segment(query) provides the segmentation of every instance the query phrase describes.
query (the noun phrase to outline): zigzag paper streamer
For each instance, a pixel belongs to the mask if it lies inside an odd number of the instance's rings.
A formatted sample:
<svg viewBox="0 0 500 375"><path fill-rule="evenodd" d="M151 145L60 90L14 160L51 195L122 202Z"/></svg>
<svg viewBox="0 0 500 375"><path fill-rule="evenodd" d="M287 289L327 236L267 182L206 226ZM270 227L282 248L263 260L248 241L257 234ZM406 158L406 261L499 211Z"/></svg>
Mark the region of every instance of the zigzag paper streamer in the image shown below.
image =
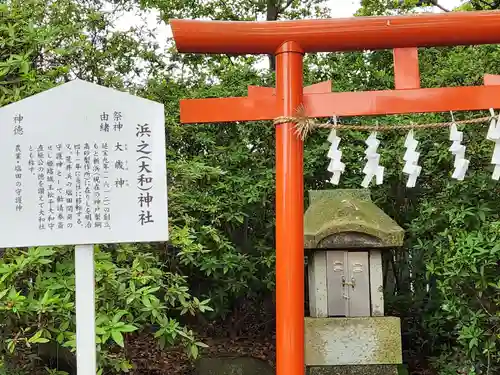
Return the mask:
<svg viewBox="0 0 500 375"><path fill-rule="evenodd" d="M372 132L365 142L368 147L365 151L365 158L367 161L363 170L365 176L361 184L365 189L369 186L373 178L375 177L377 186L383 183L384 167L379 165L380 157L381 156L377 153L377 149L380 143L380 142L376 137L376 132Z"/></svg>
<svg viewBox="0 0 500 375"><path fill-rule="evenodd" d="M489 127L487 135L487 139L495 142L495 144L491 162L494 166L494 170L491 178L498 181L500 178L500 126L498 116L496 116L494 110L490 108L490 112L492 117Z"/></svg>
<svg viewBox="0 0 500 375"><path fill-rule="evenodd" d="M328 167L328 171L332 173L332 178L331 176L330 182L335 185L338 185L341 175L345 169L345 164L341 160L342 156L342 152L338 149L341 139L336 133L336 129L332 129L328 137L328 140L331 144L327 157L331 160Z"/></svg>
<svg viewBox="0 0 500 375"><path fill-rule="evenodd" d="M414 187L417 179L421 172L422 167L418 165L418 161L420 154L416 149L418 145L418 141L414 137L414 131L410 130L407 135L405 142L406 151L403 158L405 164L403 169L403 173L408 174L407 187Z"/></svg>
<svg viewBox="0 0 500 375"><path fill-rule="evenodd" d="M458 131L457 126L454 122L450 127L450 133L449 140L453 142L449 149L455 157L454 164L454 171L451 177L458 180L463 180L469 165L469 160L465 159L465 154L466 146L462 145L461 143L463 139L463 132Z"/></svg>

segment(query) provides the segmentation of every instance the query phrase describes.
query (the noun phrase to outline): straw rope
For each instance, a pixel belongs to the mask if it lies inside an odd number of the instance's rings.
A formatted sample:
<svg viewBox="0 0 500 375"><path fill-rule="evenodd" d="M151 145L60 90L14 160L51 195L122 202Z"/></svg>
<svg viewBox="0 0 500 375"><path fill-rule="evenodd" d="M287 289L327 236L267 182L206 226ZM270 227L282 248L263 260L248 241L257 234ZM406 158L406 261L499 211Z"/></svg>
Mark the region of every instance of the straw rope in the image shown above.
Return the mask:
<svg viewBox="0 0 500 375"><path fill-rule="evenodd" d="M287 123L294 123L295 125L296 134L304 141L314 129L331 129L346 130L369 131L378 131L376 132L403 130L418 129L432 129L449 127L453 124L459 125L470 124L476 124L488 122L493 118L490 116L464 120L437 123L417 124L389 125L362 125L326 123L319 123L312 119L305 116L305 109L301 106L297 111L297 116L281 116L274 119L273 122L276 125Z"/></svg>

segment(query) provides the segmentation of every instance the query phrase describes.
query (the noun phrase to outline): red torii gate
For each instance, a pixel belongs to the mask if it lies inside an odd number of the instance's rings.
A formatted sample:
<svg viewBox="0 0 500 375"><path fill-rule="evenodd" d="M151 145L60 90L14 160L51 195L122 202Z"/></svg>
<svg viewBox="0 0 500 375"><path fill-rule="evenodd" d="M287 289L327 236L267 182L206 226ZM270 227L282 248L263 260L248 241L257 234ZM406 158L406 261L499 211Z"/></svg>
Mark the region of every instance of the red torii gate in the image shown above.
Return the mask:
<svg viewBox="0 0 500 375"><path fill-rule="evenodd" d="M500 12L459 12L405 16L265 22L240 22L177 20L170 21L177 50L182 53L237 54L274 54L276 58L276 88L248 87L248 97L180 100L180 117L182 123L207 123L266 120L271 120L281 116L294 116L298 107L304 104L306 117L317 117L373 115L475 110L500 108L500 78L496 76L485 76L485 86L438 88L420 88L420 82L417 47L488 44L500 44ZM294 123L276 125L276 299L277 375L304 375L304 298L303 205L303 143L294 133ZM378 49L394 49L395 90L332 93L329 81L303 88L303 53Z"/></svg>

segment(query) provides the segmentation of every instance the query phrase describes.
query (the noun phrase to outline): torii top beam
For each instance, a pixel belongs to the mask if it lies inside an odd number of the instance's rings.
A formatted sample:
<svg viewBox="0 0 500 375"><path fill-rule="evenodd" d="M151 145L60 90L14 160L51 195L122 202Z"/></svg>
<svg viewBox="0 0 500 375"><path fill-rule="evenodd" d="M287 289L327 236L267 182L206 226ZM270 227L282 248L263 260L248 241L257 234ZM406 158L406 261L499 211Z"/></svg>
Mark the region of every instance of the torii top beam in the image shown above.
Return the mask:
<svg viewBox="0 0 500 375"><path fill-rule="evenodd" d="M500 11L484 11L482 12L455 12L443 14L430 14L383 17L357 17L334 19L324 19L289 21L242 22L183 20L173 19L170 23L178 51L182 53L233 54L274 54L283 42L290 40L297 42L305 53L387 49L397 48L463 45L494 44L500 43Z"/></svg>

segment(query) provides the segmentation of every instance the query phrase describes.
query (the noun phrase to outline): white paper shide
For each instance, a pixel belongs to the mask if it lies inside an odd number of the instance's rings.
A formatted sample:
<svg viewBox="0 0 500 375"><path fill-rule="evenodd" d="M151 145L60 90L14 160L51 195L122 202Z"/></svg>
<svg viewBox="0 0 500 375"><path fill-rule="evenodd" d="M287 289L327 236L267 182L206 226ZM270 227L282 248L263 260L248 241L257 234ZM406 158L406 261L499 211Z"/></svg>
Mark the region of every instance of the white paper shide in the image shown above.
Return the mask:
<svg viewBox="0 0 500 375"><path fill-rule="evenodd" d="M0 169L2 176L0 202L2 209L0 247L91 244L125 242L166 241L168 237L164 119L163 105L125 93L83 81L75 80L0 109L2 163Z"/></svg>
<svg viewBox="0 0 500 375"><path fill-rule="evenodd" d="M491 162L494 166L492 177L493 180L500 180L500 125L499 120L492 109L490 109L491 114L492 118L491 118L489 127L487 135L487 139L494 142L494 148L492 157Z"/></svg>
<svg viewBox="0 0 500 375"><path fill-rule="evenodd" d="M452 145L450 146L449 150L454 156L454 170L452 174L452 178L462 181L465 177L465 175L469 166L469 160L465 159L466 146L461 144L463 140L463 132L458 131L457 126L454 121L450 127L450 133L449 140L452 141Z"/></svg>
<svg viewBox="0 0 500 375"><path fill-rule="evenodd" d="M415 138L413 129L408 132L404 145L406 149L403 159L405 162L403 169L403 173L407 174L408 178L406 186L409 187L415 187L416 181L420 174L422 169L422 167L418 165L418 161L420 156L420 153L416 151L419 142Z"/></svg>
<svg viewBox="0 0 500 375"><path fill-rule="evenodd" d="M380 155L377 151L380 142L377 138L377 132L372 132L369 136L365 142L367 148L365 151L365 155L366 163L363 172L365 176L361 184L365 189L369 186L371 182L374 178L377 185L383 184L384 167L379 164L380 160Z"/></svg>
<svg viewBox="0 0 500 375"><path fill-rule="evenodd" d="M335 185L338 185L341 175L345 170L345 164L341 160L342 156L342 152L339 150L339 146L341 139L337 134L336 130L332 129L329 135L328 140L331 144L330 148L328 152L327 156L330 161L328 167L328 171L332 173L332 178L331 176L330 182Z"/></svg>

